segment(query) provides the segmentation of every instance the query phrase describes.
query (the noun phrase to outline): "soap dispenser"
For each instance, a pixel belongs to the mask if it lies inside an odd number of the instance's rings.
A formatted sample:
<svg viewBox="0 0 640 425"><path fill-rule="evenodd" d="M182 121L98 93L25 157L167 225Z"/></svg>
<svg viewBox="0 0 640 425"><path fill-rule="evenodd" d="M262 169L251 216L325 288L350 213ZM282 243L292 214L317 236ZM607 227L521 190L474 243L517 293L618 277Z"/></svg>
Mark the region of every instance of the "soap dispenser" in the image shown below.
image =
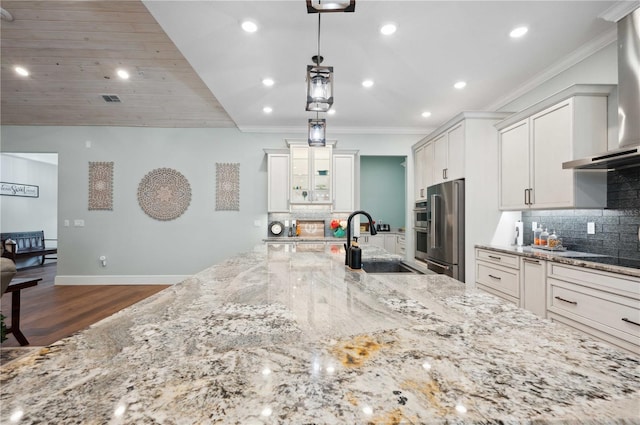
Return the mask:
<svg viewBox="0 0 640 425"><path fill-rule="evenodd" d="M362 253L357 241L358 237L354 237L354 241L352 243L350 251L349 267L352 269L362 269Z"/></svg>

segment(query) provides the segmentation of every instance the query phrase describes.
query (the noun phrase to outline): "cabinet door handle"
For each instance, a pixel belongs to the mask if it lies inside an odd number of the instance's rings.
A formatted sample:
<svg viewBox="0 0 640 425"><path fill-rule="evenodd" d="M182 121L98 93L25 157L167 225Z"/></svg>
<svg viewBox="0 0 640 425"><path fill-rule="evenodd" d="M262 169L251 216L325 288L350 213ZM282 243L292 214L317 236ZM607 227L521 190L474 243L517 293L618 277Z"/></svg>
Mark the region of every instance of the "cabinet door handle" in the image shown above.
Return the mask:
<svg viewBox="0 0 640 425"><path fill-rule="evenodd" d="M488 255L489 258L496 260L501 260L501 257L498 256Z"/></svg>
<svg viewBox="0 0 640 425"><path fill-rule="evenodd" d="M621 320L625 322L630 323L635 325L640 326L640 323L635 322L627 318L622 318Z"/></svg>
<svg viewBox="0 0 640 425"><path fill-rule="evenodd" d="M488 275L491 279L492 278L496 280L501 280L501 277L498 277L490 274Z"/></svg>
<svg viewBox="0 0 640 425"><path fill-rule="evenodd" d="M560 296L555 296L554 298L559 300L570 304L577 305L577 303L578 302L569 300L559 297Z"/></svg>
<svg viewBox="0 0 640 425"><path fill-rule="evenodd" d="M529 263L535 264L539 264L541 263L537 260L535 260L524 258L523 257L523 261Z"/></svg>
<svg viewBox="0 0 640 425"><path fill-rule="evenodd" d="M420 197L424 197L424 190L422 187L420 190Z"/></svg>
<svg viewBox="0 0 640 425"><path fill-rule="evenodd" d="M528 191L528 204L531 205L533 204L532 199L532 194L533 188L529 188Z"/></svg>
<svg viewBox="0 0 640 425"><path fill-rule="evenodd" d="M443 179L447 179L448 178L447 175L447 171L448 169L446 168L442 170L443 178Z"/></svg>

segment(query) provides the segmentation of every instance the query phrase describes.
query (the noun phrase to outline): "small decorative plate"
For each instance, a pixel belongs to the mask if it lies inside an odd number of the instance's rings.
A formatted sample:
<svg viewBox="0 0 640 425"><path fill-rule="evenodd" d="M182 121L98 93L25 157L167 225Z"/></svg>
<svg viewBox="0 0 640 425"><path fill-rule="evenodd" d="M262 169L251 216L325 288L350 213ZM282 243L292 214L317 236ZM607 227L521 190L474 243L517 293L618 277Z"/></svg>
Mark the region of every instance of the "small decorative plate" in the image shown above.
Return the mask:
<svg viewBox="0 0 640 425"><path fill-rule="evenodd" d="M280 236L282 235L284 231L284 227L282 223L277 221L276 221L269 223L269 235L272 236Z"/></svg>

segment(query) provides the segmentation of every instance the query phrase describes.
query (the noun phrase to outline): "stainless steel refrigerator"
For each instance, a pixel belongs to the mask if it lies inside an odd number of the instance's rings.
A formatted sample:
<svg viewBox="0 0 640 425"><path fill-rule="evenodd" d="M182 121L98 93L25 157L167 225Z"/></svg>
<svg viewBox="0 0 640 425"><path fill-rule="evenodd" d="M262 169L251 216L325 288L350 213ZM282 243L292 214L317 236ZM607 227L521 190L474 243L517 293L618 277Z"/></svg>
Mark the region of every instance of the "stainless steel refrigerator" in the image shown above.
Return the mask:
<svg viewBox="0 0 640 425"><path fill-rule="evenodd" d="M426 260L429 269L441 274L445 274L464 283L465 277L465 227L464 223L465 199L464 191L465 187L464 178L432 186L427 189L427 196L429 212L428 217L428 246Z"/></svg>

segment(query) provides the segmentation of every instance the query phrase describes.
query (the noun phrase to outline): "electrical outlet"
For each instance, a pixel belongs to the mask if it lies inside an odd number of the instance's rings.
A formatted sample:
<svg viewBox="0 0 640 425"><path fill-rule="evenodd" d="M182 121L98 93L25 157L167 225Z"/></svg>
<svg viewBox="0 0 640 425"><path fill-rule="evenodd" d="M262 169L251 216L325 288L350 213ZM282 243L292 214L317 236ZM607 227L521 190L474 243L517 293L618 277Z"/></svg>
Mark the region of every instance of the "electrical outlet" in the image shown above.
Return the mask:
<svg viewBox="0 0 640 425"><path fill-rule="evenodd" d="M537 222L533 221L532 224L532 231L535 231L537 228Z"/></svg>
<svg viewBox="0 0 640 425"><path fill-rule="evenodd" d="M84 227L85 225L85 223L83 219L74 219L74 227Z"/></svg>
<svg viewBox="0 0 640 425"><path fill-rule="evenodd" d="M65 219L64 222L64 227L69 227L70 225L70 221L67 219Z"/></svg>
<svg viewBox="0 0 640 425"><path fill-rule="evenodd" d="M595 223L593 222L588 222L587 225L587 233L590 234L595 234Z"/></svg>

